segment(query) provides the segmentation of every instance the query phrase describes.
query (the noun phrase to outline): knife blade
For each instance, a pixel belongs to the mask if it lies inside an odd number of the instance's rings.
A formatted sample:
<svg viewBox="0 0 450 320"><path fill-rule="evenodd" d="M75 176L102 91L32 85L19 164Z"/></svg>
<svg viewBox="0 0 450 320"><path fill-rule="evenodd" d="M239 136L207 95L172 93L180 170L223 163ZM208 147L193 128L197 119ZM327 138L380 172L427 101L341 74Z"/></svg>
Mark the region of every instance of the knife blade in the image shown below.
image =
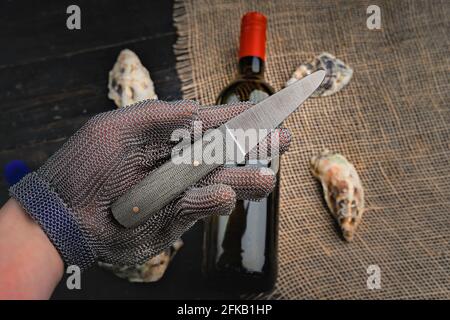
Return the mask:
<svg viewBox="0 0 450 320"><path fill-rule="evenodd" d="M224 163L230 161L241 162L246 154L277 127L309 97L321 84L325 76L325 71L319 70L296 82L248 109L215 130L207 133L192 144L184 147L182 154L177 155L156 169L112 204L111 209L113 215L120 224L127 228L136 227L158 212L165 206L184 192L187 188ZM222 151L221 161L205 152L206 148ZM253 130L258 133L254 139L247 139L241 135ZM238 149L238 154L230 156L230 143ZM196 150L201 150L200 158Z"/></svg>

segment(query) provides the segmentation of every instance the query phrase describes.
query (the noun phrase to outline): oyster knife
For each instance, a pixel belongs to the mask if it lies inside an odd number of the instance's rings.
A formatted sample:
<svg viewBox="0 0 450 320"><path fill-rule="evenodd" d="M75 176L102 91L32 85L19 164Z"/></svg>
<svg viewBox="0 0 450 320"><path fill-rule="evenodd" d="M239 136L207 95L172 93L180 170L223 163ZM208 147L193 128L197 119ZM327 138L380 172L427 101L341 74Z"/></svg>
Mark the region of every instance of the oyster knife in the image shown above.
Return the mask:
<svg viewBox="0 0 450 320"><path fill-rule="evenodd" d="M319 70L287 87L248 109L221 126L214 132L209 132L183 149L182 155L176 156L156 169L112 204L111 209L114 217L123 227L130 228L138 226L182 194L188 187L194 184L210 172L224 163L237 158L243 160L246 154L277 127L309 97L321 84L325 76L325 71ZM205 147L223 151L223 161L214 161L204 153ZM267 135L259 134L256 139L243 140L241 134L252 130L256 132L267 132ZM231 142L239 154L230 156L228 150L224 145ZM198 153L200 153L201 158L196 158ZM217 140L217 136L223 137Z"/></svg>

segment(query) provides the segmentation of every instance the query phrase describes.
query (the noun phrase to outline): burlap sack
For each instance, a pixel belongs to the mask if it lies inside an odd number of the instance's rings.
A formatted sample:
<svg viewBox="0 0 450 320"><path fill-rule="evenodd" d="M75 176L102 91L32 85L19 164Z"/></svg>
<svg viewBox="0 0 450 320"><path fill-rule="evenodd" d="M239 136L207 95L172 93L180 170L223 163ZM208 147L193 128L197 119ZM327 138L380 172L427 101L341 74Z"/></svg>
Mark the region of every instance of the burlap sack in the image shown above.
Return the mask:
<svg viewBox="0 0 450 320"><path fill-rule="evenodd" d="M368 1L319 1L286 0L280 1L187 0L175 2L174 17L179 36L175 49L178 60L177 68L183 85L184 98L196 99L205 104L213 103L220 90L234 77L241 16L247 11L258 10L269 18L266 79L277 89L281 89L299 63L309 60L322 51L330 52L354 68L354 75L347 88L332 96L308 100L286 123L294 137L290 151L282 158L281 200L279 250L279 275L273 298L372 299L450 298L450 148L449 65L450 3L446 1L376 1L381 10L381 30L369 30L366 25ZM345 243L324 203L320 186L309 172L309 158L324 147L340 152L353 162L360 174L366 193L367 210L354 243ZM369 289L367 283L371 264L379 266L381 274L381 289Z"/></svg>

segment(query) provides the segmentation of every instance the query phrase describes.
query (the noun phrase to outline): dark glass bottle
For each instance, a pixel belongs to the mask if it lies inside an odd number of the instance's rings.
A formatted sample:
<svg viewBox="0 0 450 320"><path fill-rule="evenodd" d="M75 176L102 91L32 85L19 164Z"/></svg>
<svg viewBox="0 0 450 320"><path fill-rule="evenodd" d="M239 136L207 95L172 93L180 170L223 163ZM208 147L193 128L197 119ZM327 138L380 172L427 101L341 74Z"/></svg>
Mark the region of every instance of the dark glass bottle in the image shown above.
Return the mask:
<svg viewBox="0 0 450 320"><path fill-rule="evenodd" d="M229 216L220 216L211 218L205 222L203 271L210 282L219 285L222 289L242 293L257 293L269 291L273 289L277 273L277 254L279 178L273 192L266 198L258 202L254 201L237 201L235 211ZM274 90L264 80L266 18L261 13L251 12L242 17L239 59L238 78L234 81L221 92L217 100L218 105L241 101L251 101L256 103L273 94ZM249 164L261 166L270 166L279 173L278 166L279 161L276 157L270 164L261 160Z"/></svg>

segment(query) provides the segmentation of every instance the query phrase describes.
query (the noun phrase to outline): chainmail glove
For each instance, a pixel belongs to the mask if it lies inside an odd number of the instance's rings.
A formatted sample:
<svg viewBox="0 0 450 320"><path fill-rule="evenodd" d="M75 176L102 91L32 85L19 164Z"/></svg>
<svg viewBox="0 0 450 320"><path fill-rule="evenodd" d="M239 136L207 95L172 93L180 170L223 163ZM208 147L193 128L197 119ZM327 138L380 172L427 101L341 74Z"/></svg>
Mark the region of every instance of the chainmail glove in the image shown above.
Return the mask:
<svg viewBox="0 0 450 320"><path fill-rule="evenodd" d="M264 197L273 189L276 177L251 166L235 167L220 167L205 177L155 215L139 226L129 229L124 228L113 218L110 208L113 202L157 167L170 159L172 149L177 143L170 140L173 130L180 128L193 131L194 120L202 121L204 130L221 125L250 106L245 103L215 107L201 107L194 101L165 102L154 100L150 100L101 114L92 118L77 132L38 170L25 176L22 180L10 188L10 193L33 219L40 225L68 265L77 265L84 270L98 260L112 264L129 265L143 262L167 248L199 219L213 215L227 215L233 210L236 199L256 199ZM287 149L291 138L288 129L276 129L281 153ZM265 148L271 142L266 139L260 147Z"/></svg>

